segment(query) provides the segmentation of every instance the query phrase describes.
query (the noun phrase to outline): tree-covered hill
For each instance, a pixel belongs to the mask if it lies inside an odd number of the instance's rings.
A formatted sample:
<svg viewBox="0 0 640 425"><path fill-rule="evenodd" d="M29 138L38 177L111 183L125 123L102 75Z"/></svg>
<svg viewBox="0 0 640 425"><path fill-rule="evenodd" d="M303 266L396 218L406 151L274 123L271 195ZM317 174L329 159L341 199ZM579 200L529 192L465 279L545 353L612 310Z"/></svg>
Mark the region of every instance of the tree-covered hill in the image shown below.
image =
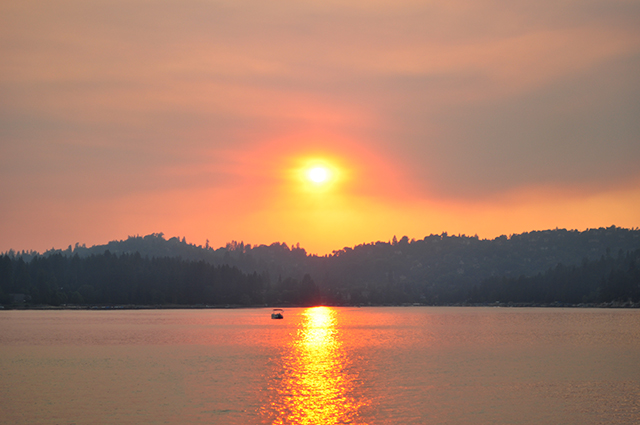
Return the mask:
<svg viewBox="0 0 640 425"><path fill-rule="evenodd" d="M234 267L226 265L215 266L203 261L190 261L172 257L142 257L139 253L115 255L107 251L81 258L77 255L69 257L58 254L34 257L30 262L7 255L0 256L0 304L9 305L128 305L242 305L285 304L310 305L319 303L319 290L308 274L300 281L291 278L287 279L276 289L271 287L268 277L254 273L247 274Z"/></svg>
<svg viewBox="0 0 640 425"><path fill-rule="evenodd" d="M361 245L352 249L346 248L337 252L325 262L324 268L313 273L321 283L330 285L338 291L348 291L347 298L361 302L373 299L377 302L405 302L446 303L459 302L464 299L469 289L490 277L497 276L515 277L535 275L559 264L572 265L581 263L583 259L592 260L611 252L628 251L640 248L640 231L611 227L580 232L560 229L504 236L491 240L482 240L476 237L441 235L431 235L421 240L409 240L405 237L396 242Z"/></svg>
<svg viewBox="0 0 640 425"><path fill-rule="evenodd" d="M626 229L613 226L608 228L591 229L584 231L558 229L532 232L500 237L490 240L474 236L439 234L416 240L404 237L385 242L381 241L343 248L325 256L308 255L299 245L290 247L283 243L255 246L233 241L222 248L214 249L208 245L196 246L176 237L165 239L163 233L130 237L125 240L88 248L77 245L62 251L51 250L39 256L32 253L24 255L22 259L57 256L85 258L100 255L107 251L116 256L139 254L142 258L179 258L183 261L203 262L210 265L234 267L246 274L255 273L264 278L271 295L260 300L295 302L300 292L299 286L307 274L317 286L324 302L356 304L389 304L410 303L443 304L469 301L473 288L482 288L481 284L495 278L518 279L535 276L559 265L570 267L640 249L640 229ZM21 257L14 253L7 253L10 258Z"/></svg>
<svg viewBox="0 0 640 425"><path fill-rule="evenodd" d="M539 304L560 303L601 303L612 302L623 303L631 301L636 303L640 301L640 249L633 252L620 253L615 257L606 254L597 260L584 260L580 265L568 266L559 264L543 273L527 277L494 277L487 279L472 289L468 298L470 303L489 303L493 302Z"/></svg>

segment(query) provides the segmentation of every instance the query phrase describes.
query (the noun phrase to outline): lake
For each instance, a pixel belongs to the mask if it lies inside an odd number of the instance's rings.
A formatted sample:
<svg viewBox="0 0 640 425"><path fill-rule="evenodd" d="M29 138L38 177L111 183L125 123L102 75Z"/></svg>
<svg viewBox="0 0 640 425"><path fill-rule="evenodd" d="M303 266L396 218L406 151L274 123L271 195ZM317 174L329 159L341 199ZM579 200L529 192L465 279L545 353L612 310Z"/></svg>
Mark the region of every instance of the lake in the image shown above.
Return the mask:
<svg viewBox="0 0 640 425"><path fill-rule="evenodd" d="M640 310L535 308L407 307L337 308L285 308L284 320L271 320L270 309L0 311L0 424L501 424L640 424Z"/></svg>

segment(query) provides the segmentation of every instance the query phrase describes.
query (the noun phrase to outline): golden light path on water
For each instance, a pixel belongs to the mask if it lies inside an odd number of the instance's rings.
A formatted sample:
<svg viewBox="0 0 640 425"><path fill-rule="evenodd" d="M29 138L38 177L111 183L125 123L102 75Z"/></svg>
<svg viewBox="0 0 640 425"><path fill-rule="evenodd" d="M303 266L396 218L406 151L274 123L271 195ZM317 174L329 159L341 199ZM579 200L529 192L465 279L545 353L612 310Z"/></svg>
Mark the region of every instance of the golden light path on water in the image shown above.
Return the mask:
<svg viewBox="0 0 640 425"><path fill-rule="evenodd" d="M305 310L302 314L302 323L283 358L281 382L274 381L270 408L275 416L272 423L277 424L318 424L363 423L359 419L359 410L369 403L361 397L355 398L354 376L347 372L351 361L345 353L336 323L336 311L327 307L313 307Z"/></svg>

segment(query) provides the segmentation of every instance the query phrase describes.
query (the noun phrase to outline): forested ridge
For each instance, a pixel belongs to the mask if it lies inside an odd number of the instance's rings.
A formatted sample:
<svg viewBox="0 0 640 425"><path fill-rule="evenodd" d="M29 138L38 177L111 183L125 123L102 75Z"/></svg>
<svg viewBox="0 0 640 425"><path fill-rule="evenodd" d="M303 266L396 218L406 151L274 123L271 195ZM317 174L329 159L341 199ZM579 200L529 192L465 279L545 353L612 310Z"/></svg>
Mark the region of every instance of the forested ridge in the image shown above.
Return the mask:
<svg viewBox="0 0 640 425"><path fill-rule="evenodd" d="M35 257L29 262L4 256L0 257L0 294L25 293L30 303L55 305L68 304L132 304L147 305L215 303L219 304L251 302L251 295L262 290L262 278L256 274L247 275L230 266L216 266L203 262L185 261L178 258L143 258L139 253L133 254L113 255L108 252L83 258L78 256L68 257L58 254L45 257Z"/></svg>
<svg viewBox="0 0 640 425"><path fill-rule="evenodd" d="M82 258L77 255L66 257L58 253L50 256L34 258L29 262L6 255L0 256L0 303L14 305L17 301L34 305L203 305L258 305L267 302L278 302L270 287L268 277L257 273L243 273L236 267L225 265L214 266L203 261L189 261L174 257L144 258L138 253L115 255L108 252L97 254ZM300 282L290 279L282 283L283 288L291 290L289 302L301 305L319 304L317 287L308 275Z"/></svg>
<svg viewBox="0 0 640 425"><path fill-rule="evenodd" d="M606 255L597 260L585 260L579 265L567 266L562 264L534 276L521 276L517 278L497 277L488 278L472 289L468 298L469 303L488 303L492 302L545 304L558 303L574 304L579 303L630 303L638 303L640 299L640 250L624 253L620 251L616 257Z"/></svg>
<svg viewBox="0 0 640 425"><path fill-rule="evenodd" d="M503 236L490 240L474 236L439 234L416 240L406 237L342 248L324 256L310 255L297 244L291 247L284 243L254 246L234 241L221 248L191 245L183 238L165 239L163 234L130 237L125 240L88 248L78 244L65 250L51 250L41 254L33 252L7 252L0 259L0 302L6 305L21 300L14 294L23 294L26 302L33 304L247 305L303 305L318 304L381 305L415 303L431 305L505 303L545 304L556 303L640 303L638 252L640 248L640 230L612 227L582 231L558 229Z"/></svg>

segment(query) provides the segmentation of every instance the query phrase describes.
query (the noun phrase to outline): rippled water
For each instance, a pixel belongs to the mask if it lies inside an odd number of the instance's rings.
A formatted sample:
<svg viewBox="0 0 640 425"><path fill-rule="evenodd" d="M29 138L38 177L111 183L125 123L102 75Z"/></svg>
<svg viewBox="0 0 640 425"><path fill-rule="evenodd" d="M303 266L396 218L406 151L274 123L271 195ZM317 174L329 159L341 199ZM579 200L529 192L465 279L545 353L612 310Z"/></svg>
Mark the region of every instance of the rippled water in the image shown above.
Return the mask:
<svg viewBox="0 0 640 425"><path fill-rule="evenodd" d="M269 309L213 310L62 311L0 311L0 424L18 424L364 424L640 424L640 311L589 309L411 308L319 308L286 310L284 320L271 320Z"/></svg>

